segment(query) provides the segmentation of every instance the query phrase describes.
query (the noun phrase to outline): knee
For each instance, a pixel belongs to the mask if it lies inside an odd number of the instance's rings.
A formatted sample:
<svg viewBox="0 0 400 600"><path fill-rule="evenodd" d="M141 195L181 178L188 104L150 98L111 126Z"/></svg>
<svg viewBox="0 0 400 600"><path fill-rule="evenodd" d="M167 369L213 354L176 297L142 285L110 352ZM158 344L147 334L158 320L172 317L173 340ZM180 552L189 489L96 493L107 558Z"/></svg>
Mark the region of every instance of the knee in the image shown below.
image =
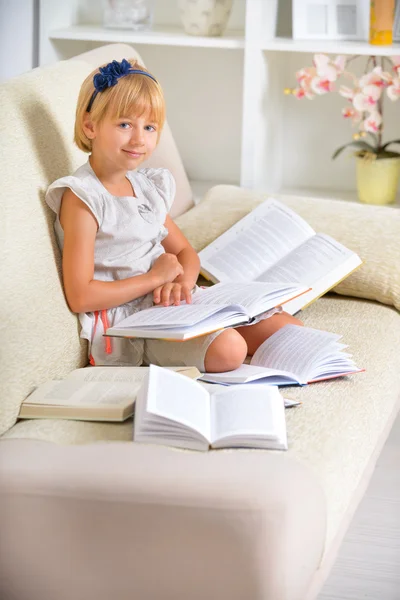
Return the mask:
<svg viewBox="0 0 400 600"><path fill-rule="evenodd" d="M291 324L301 326L303 326L303 322L299 319L285 312L284 312L280 315L282 318L282 323L281 327L286 326L284 325Z"/></svg>
<svg viewBox="0 0 400 600"><path fill-rule="evenodd" d="M208 348L206 353L204 362L206 371L211 372L221 372L233 370L239 367L243 362L247 354L247 344L243 337L235 329L227 329L214 339Z"/></svg>

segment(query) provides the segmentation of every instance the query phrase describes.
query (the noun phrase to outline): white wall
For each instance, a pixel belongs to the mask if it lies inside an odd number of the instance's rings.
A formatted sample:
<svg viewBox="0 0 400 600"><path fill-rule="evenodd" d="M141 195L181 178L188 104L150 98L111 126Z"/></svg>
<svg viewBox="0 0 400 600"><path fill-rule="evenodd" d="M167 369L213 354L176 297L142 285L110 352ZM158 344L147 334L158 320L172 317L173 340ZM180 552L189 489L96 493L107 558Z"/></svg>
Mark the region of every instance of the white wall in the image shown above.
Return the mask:
<svg viewBox="0 0 400 600"><path fill-rule="evenodd" d="M0 0L0 82L30 70L37 65L37 51L36 46L37 42L36 29L37 8L38 2L35 0Z"/></svg>

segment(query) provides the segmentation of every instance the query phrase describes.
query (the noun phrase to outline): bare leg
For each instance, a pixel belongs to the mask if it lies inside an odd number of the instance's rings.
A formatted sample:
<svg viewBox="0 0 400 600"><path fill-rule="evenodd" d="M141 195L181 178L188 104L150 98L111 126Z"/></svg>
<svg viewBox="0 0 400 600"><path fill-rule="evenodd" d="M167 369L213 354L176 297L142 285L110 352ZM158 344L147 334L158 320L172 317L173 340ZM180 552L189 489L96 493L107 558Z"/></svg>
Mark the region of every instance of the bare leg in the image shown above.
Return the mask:
<svg viewBox="0 0 400 600"><path fill-rule="evenodd" d="M252 326L239 327L235 330L242 335L247 344L248 352L249 355L253 355L259 346L269 337L281 328L288 324L302 325L302 322L298 319L284 312L274 315Z"/></svg>
<svg viewBox="0 0 400 600"><path fill-rule="evenodd" d="M211 372L221 372L233 370L239 367L243 362L247 354L247 345L243 336L235 329L227 329L214 339L207 350L204 361L206 371Z"/></svg>

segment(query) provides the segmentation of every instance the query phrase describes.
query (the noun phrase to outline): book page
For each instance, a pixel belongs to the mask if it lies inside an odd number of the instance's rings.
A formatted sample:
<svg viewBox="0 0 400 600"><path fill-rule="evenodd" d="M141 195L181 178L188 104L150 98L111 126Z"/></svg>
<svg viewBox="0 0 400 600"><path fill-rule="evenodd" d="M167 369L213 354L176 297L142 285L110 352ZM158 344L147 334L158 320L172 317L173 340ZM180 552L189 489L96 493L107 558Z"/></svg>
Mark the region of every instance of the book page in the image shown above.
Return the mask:
<svg viewBox="0 0 400 600"><path fill-rule="evenodd" d="M119 406L128 404L134 402L140 383L136 386L130 382L86 382L76 381L69 379L61 381L50 381L41 385L25 399L26 403L65 406Z"/></svg>
<svg viewBox="0 0 400 600"><path fill-rule="evenodd" d="M163 330L188 327L192 326L219 312L222 308L221 306L194 304L185 304L184 302L177 306L171 306L165 307L157 306L137 312L131 315L117 324L114 329L142 329ZM111 333L113 328L106 330Z"/></svg>
<svg viewBox="0 0 400 600"><path fill-rule="evenodd" d="M114 367L110 366L100 367L95 367L89 366L80 369L76 369L70 373L65 379L86 382L94 381L123 382L130 382L139 385L143 382L145 376L148 371L148 367L144 366L136 367ZM179 372L191 378L196 379L202 375L196 367L177 366L179 367L162 367Z"/></svg>
<svg viewBox="0 0 400 600"><path fill-rule="evenodd" d="M250 317L264 309L273 308L278 303L282 301L285 296L293 296L304 289L294 283L244 282L237 283L231 282L226 283L219 283L213 286L203 289L197 290L193 295L193 305L211 305L216 304L227 305L231 305L241 310Z"/></svg>
<svg viewBox="0 0 400 600"><path fill-rule="evenodd" d="M130 382L136 386L136 389L141 384L148 370L148 367L95 367L90 366L72 371L65 379L80 382Z"/></svg>
<svg viewBox="0 0 400 600"><path fill-rule="evenodd" d="M282 432L276 418L276 413L273 403L277 404L278 411L283 412L284 408L283 400L277 388L253 384L244 384L239 386L215 386L215 390L211 395L211 443L226 437L237 436L245 436L249 438L261 436L273 439L279 438Z"/></svg>
<svg viewBox="0 0 400 600"><path fill-rule="evenodd" d="M303 242L316 233L303 219L283 204L273 199L264 202L199 253L202 267L219 281L244 281L255 280L265 271Z"/></svg>
<svg viewBox="0 0 400 600"><path fill-rule="evenodd" d="M297 282L312 288L318 281L344 263L351 257L356 254L329 236L322 234L316 234L302 244L257 278L257 281L280 282Z"/></svg>
<svg viewBox="0 0 400 600"><path fill-rule="evenodd" d="M300 382L307 383L311 378L313 368L320 363L321 357L332 352L330 346L335 345L340 336L336 334L311 328L294 325L286 325L266 340L256 351L251 360L251 364L270 368L283 370L292 373Z"/></svg>
<svg viewBox="0 0 400 600"><path fill-rule="evenodd" d="M156 366L151 364L149 372L149 381L146 408L147 413L160 416L185 426L198 432L209 441L210 437L210 400L208 392L197 382L177 373ZM163 432L163 425L161 422L157 427L157 431Z"/></svg>

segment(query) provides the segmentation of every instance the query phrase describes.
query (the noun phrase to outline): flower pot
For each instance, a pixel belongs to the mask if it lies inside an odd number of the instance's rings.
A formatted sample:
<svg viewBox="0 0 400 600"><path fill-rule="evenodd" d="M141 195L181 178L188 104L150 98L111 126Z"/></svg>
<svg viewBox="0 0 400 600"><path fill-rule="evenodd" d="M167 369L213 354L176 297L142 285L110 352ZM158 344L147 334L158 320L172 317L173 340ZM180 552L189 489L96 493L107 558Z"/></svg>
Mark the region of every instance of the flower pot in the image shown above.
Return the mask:
<svg viewBox="0 0 400 600"><path fill-rule="evenodd" d="M180 16L185 32L191 35L202 36L221 36L225 29L232 9L233 0L179 0Z"/></svg>
<svg viewBox="0 0 400 600"><path fill-rule="evenodd" d="M357 157L357 187L359 200L364 203L382 205L394 203L396 201L396 197L400 173L400 157L394 157L373 160Z"/></svg>

